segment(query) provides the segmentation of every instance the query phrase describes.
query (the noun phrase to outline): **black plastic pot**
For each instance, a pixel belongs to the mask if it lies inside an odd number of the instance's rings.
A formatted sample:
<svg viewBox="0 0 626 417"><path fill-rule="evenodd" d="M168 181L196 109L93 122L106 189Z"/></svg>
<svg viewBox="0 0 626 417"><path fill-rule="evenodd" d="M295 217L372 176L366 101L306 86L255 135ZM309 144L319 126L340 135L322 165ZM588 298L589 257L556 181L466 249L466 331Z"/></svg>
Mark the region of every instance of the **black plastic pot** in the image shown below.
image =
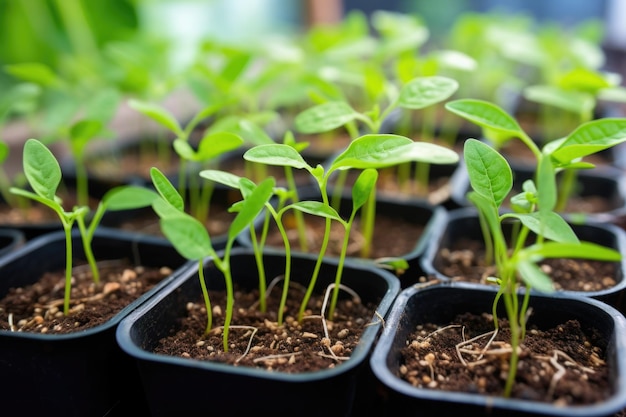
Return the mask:
<svg viewBox="0 0 626 417"><path fill-rule="evenodd" d="M610 368L612 395L603 403L584 406L567 406L464 392L452 392L418 388L399 378L400 350L406 346L408 334L421 324L432 322L442 325L449 324L454 316L460 313L490 313L495 291L461 284L445 284L422 288L414 287L400 293L387 318L385 327L370 360L370 366L380 382L380 406L377 415L384 417L399 416L436 416L451 415L476 416L546 416L579 417L610 416L626 407L626 321L622 315L610 306L593 299L559 294L550 297L538 295L531 297L530 305L533 311L528 324L541 328L553 327L571 319L579 320L584 330L595 329L604 337L607 347L605 361Z"/></svg>
<svg viewBox="0 0 626 417"><path fill-rule="evenodd" d="M235 367L225 364L154 354L152 350L159 340L177 326L177 320L186 314L186 304L201 297L196 265L182 274L163 291L156 295L121 322L117 332L117 338L120 345L128 354L136 358L141 374L144 388L152 416L191 416L208 415L231 416L258 415L283 415L318 416L323 415L348 416L352 409L360 374L367 370L366 361L382 324L378 317L365 318L373 323L362 334L360 344L353 352L349 360L336 367L304 374L291 374L244 367ZM342 282L357 292L364 302L379 302L377 312L384 317L399 289L399 281L386 271L347 262ZM231 262L235 282L244 287L252 288L259 285L254 253L245 247L233 250ZM293 255L293 280L306 284L315 263L315 257L308 255ZM267 276L275 276L284 273L285 262L284 253L270 252L263 255ZM329 260L323 263L317 289L321 290L333 281L337 265L335 261ZM205 278L209 288L223 289L223 278L207 259L205 263Z"/></svg>
<svg viewBox="0 0 626 417"><path fill-rule="evenodd" d="M423 227L421 234L415 236L415 245L406 253L388 253L390 257L404 258L408 263L410 268L402 276L401 281L403 288L417 282L421 274L419 259L424 251L430 239L434 225L444 222L448 212L443 207L430 204L424 200L415 198L395 198L377 195L376 216L384 216L404 221L411 225L417 225ZM352 199L348 188L342 195L340 199L339 214L347 219L352 208ZM308 187L301 189L299 197L300 201L309 200L319 201L321 198L317 187ZM238 242L245 247L252 247L250 234L247 230L238 236ZM350 256L351 261L372 265L376 260ZM291 252L299 252L299 247L292 244ZM257 220L257 231L262 227L262 221ZM329 198L332 198L333 189L329 189ZM283 246L274 248L282 251ZM334 255L326 254L330 258Z"/></svg>
<svg viewBox="0 0 626 417"><path fill-rule="evenodd" d="M447 217L438 222L433 228L433 232L423 255L420 259L421 266L424 272L442 281L449 281L452 277L445 276L440 269L439 252L444 248L450 248L452 243L462 238L468 238L482 244L483 237L477 212L474 208L467 207L450 211ZM617 250L621 253L626 253L626 232L615 225L592 222L581 224L571 224L572 228L581 241L587 241ZM626 258L617 264L616 285L608 289L597 291L570 291L566 290L558 291L570 295L580 295L597 299L611 305L622 312L626 311L626 278L623 274L626 270Z"/></svg>
<svg viewBox="0 0 626 417"><path fill-rule="evenodd" d="M121 319L176 277L176 272L121 311L106 323L83 331L69 334L52 334L0 331L0 373L2 380L3 415L75 416L79 417L113 415L114 411L122 408L126 410L135 409L139 414L144 404L135 402L133 398L142 398L139 377L133 362L118 346L115 339L115 329ZM0 296L4 296L10 288L24 286L34 283L46 272L65 269L65 236L63 232L55 232L33 239L18 250L0 259ZM94 254L97 261L124 258L142 265L155 267L166 266L176 271L186 262L170 245L147 242L141 236L103 228L97 231L93 243ZM79 236L74 232L73 245L77 260L82 258L82 246Z"/></svg>
<svg viewBox="0 0 626 417"><path fill-rule="evenodd" d="M624 172L617 168L607 166L605 167L598 167L592 170L580 170L577 174L577 193L583 200L596 197L607 201L611 208L607 211L591 213L585 212L580 213L564 212L563 215L574 220L586 219L594 221L617 223L618 218L626 213L626 181L624 181ZM471 188L465 162L461 160L459 168L455 172L451 181L451 199L457 208L472 206L466 197ZM533 176L533 168L526 166L512 166L514 181L513 189L521 192L523 182Z"/></svg>
<svg viewBox="0 0 626 417"><path fill-rule="evenodd" d="M16 250L24 244L26 240L25 236L23 232L17 229L6 228L4 229L0 228L0 257L4 256Z"/></svg>

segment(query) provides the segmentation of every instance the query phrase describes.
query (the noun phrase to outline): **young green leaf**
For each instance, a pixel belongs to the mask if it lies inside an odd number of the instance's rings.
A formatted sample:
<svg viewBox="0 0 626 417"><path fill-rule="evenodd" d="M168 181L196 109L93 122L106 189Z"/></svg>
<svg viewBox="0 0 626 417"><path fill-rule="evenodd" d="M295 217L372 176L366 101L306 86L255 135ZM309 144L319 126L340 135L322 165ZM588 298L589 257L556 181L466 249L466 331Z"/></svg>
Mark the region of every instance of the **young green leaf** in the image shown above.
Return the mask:
<svg viewBox="0 0 626 417"><path fill-rule="evenodd" d="M352 141L346 150L336 157L329 168L329 172L339 169L353 168L357 169L374 168L381 168L412 161L419 161L444 164L449 163L454 163L458 161L458 154L450 149L430 143L420 142L415 142L403 136L388 134L372 134L362 136Z"/></svg>
<svg viewBox="0 0 626 417"><path fill-rule="evenodd" d="M199 144L195 160L200 161L206 161L217 157L227 152L235 150L241 146L245 141L238 135L228 132L218 132L216 133L208 133L204 135Z"/></svg>
<svg viewBox="0 0 626 417"><path fill-rule="evenodd" d="M70 131L71 146L74 154L78 155L82 154L83 150L90 140L100 133L103 127L102 121L97 120L93 120L85 119L78 122L71 126Z"/></svg>
<svg viewBox="0 0 626 417"><path fill-rule="evenodd" d="M528 213L508 213L503 215L502 218L515 218L520 220L525 226L538 235L541 235L547 239L558 242L567 243L579 243L579 240L569 224L557 213L550 211L543 214L538 212Z"/></svg>
<svg viewBox="0 0 626 417"><path fill-rule="evenodd" d="M557 196L556 173L549 157L545 155L541 155L537 169L537 195L539 210L540 214L550 213L555 208L557 201Z"/></svg>
<svg viewBox="0 0 626 417"><path fill-rule="evenodd" d="M254 190L252 193L243 200L243 204L228 230L228 235L229 239L233 239L247 227L251 224L261 211L269 200L273 193L273 189L275 185L275 181L273 177L268 177L261 182Z"/></svg>
<svg viewBox="0 0 626 417"><path fill-rule="evenodd" d="M551 152L551 156L560 163L564 163L593 154L626 141L626 119L622 118L606 118L592 121L582 124L563 140L558 147Z"/></svg>
<svg viewBox="0 0 626 417"><path fill-rule="evenodd" d="M62 173L59 164L55 157L49 149L39 141L35 139L28 139L24 145L23 156L23 165L24 173L32 188L36 194L49 200L54 200L57 190L62 178Z"/></svg>
<svg viewBox="0 0 626 417"><path fill-rule="evenodd" d="M153 104L134 99L129 101L129 106L148 117L149 117L178 136L184 136L185 134L175 116L164 108Z"/></svg>
<svg viewBox="0 0 626 417"><path fill-rule="evenodd" d="M526 255L531 259L536 260L546 258L575 258L617 262L622 259L622 255L616 250L593 243L584 241L579 243L544 242L542 245L535 245L525 248Z"/></svg>
<svg viewBox="0 0 626 417"><path fill-rule="evenodd" d="M294 122L297 130L302 133L309 134L327 132L340 127L356 119L360 115L345 102L341 101L333 101L320 104L303 111L297 115Z"/></svg>
<svg viewBox="0 0 626 417"><path fill-rule="evenodd" d="M268 165L283 166L299 169L313 170L310 166L303 158L296 149L291 146L283 144L265 144L253 147L246 151L243 156L247 161L260 163Z"/></svg>
<svg viewBox="0 0 626 417"><path fill-rule="evenodd" d="M152 167L150 171L150 175L153 183L157 191L161 196L165 200L179 211L184 211L184 201L182 197L166 176L156 167Z"/></svg>
<svg viewBox="0 0 626 417"><path fill-rule="evenodd" d="M448 99L458 88L458 82L450 78L439 76L433 76L431 77L420 77L412 80L402 86L398 100L398 106L408 109L421 109Z"/></svg>
<svg viewBox="0 0 626 417"><path fill-rule="evenodd" d="M554 292L554 286L552 281L549 276L544 273L535 263L526 260L517 262L517 270L525 283L532 288L545 293Z"/></svg>
<svg viewBox="0 0 626 417"><path fill-rule="evenodd" d="M289 207L303 212L309 214L315 215L320 217L327 218L338 221L344 223L343 219L339 215L330 205L323 203L319 201L310 201L306 200L291 204L285 208Z"/></svg>
<svg viewBox="0 0 626 417"><path fill-rule="evenodd" d="M202 177L208 180L236 189L240 188L240 180L243 178L233 173L219 170L203 170L198 174Z"/></svg>
<svg viewBox="0 0 626 417"><path fill-rule="evenodd" d="M524 97L528 100L543 104L547 104L576 114L589 114L593 109L595 105L594 97L591 94L579 91L567 90L554 86L548 85L535 85L527 87L524 91Z"/></svg>
<svg viewBox="0 0 626 417"><path fill-rule="evenodd" d="M472 188L478 193L491 201L498 207L499 207L511 190L513 185L513 180L511 168L505 158L495 150L486 144L475 139L468 139L464 145L464 158Z"/></svg>
<svg viewBox="0 0 626 417"><path fill-rule="evenodd" d="M374 169L366 169L360 173L352 188L352 198L354 210L357 210L364 205L375 187L378 176L378 172Z"/></svg>
<svg viewBox="0 0 626 417"><path fill-rule="evenodd" d="M107 210L114 211L133 209L137 208L150 206L155 199L158 198L158 194L148 188L137 186L118 186L108 191L102 198L102 202L107 208Z"/></svg>
<svg viewBox="0 0 626 417"><path fill-rule="evenodd" d="M459 99L445 104L446 109L482 127L510 134L513 136L523 136L525 134L515 119L498 106L492 103L486 101L474 99Z"/></svg>
<svg viewBox="0 0 626 417"><path fill-rule="evenodd" d="M161 228L164 234L182 256L190 260L200 260L212 252L212 245L207 230L201 222L191 216L182 213L174 217L165 217L160 220Z"/></svg>

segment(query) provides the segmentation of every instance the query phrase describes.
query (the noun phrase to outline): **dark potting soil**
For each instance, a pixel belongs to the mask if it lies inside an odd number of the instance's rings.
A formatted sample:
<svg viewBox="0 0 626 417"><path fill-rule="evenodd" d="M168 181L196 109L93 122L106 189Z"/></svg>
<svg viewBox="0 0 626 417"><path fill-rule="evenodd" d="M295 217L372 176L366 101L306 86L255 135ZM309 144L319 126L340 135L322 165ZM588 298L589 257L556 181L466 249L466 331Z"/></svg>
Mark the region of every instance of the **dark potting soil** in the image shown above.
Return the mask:
<svg viewBox="0 0 626 417"><path fill-rule="evenodd" d="M63 315L63 303L65 284L65 271L58 271L44 274L40 280L29 286L11 289L7 295L0 300L0 329L5 330L39 333L69 333L81 331L104 323L133 301L173 272L168 268L149 268L141 266L131 266L122 261L108 261L99 263L100 284L96 285L93 281L90 269L86 264L74 267L71 294L70 311L68 315Z"/></svg>
<svg viewBox="0 0 626 417"><path fill-rule="evenodd" d="M228 352L224 353L223 340L223 327L225 308L225 294L221 292L210 292L213 320L212 330L206 335L207 317L206 308L202 299L187 304L187 317L181 317L177 327L170 330L171 335L162 339L154 351L160 354L177 356L199 360L226 363L236 366L254 367L289 373L309 372L338 366L350 357L364 330L374 315L374 306L363 304L352 296L345 297L345 293L341 296L332 320L322 318L323 295L314 295L301 323L297 322L297 315L304 292L302 288L295 287L290 290L282 326L277 324L277 311L282 288L277 287L267 296L267 309L265 313L260 312L258 291L235 291L235 305L232 324L239 327L231 327L228 339Z"/></svg>
<svg viewBox="0 0 626 417"><path fill-rule="evenodd" d="M402 354L399 376L415 386L432 389L502 396L505 379L508 373L511 348L507 341L510 337L506 320L500 319L499 330L493 341L489 342L494 328L493 316L486 314L480 315L464 314L456 317L452 323L420 325L408 338ZM560 405L580 405L600 402L610 396L609 371L605 361L605 348L600 337L591 329L582 329L577 321L569 321L553 328L545 329L529 327L522 345L516 380L511 395L515 398L554 403Z"/></svg>
<svg viewBox="0 0 626 417"><path fill-rule="evenodd" d="M375 259L385 257L398 257L406 255L413 251L424 229L424 225L417 223L412 223L405 220L388 215L377 214L372 242L371 252L368 258ZM304 215L308 252L319 253L324 232L325 219L317 216ZM340 254L344 236L344 227L334 220L331 224L331 236L326 253L336 256ZM357 217L352 227L347 256L359 257L364 240L360 230L361 218ZM293 215L285 215L283 220L286 228L292 250L299 249L298 233ZM267 240L268 245L281 248L285 246L276 227L271 225Z"/></svg>
<svg viewBox="0 0 626 417"><path fill-rule="evenodd" d="M541 269L552 278L556 290L581 291L587 292L598 291L613 287L617 284L616 278L618 269L618 264L611 262L564 258L548 259L540 262ZM487 277L495 275L495 268L491 266L485 266L484 249L482 242L469 239L459 239L449 248L444 248L439 252L436 262L436 266L442 274L457 280L487 284Z"/></svg>

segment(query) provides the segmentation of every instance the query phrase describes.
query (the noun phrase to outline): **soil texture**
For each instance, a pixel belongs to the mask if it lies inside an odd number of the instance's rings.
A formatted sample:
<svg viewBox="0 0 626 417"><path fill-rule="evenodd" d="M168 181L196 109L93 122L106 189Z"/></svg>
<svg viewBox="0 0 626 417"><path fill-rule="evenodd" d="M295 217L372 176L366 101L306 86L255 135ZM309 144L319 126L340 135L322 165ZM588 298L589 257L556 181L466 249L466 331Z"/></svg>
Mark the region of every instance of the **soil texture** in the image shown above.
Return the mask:
<svg viewBox="0 0 626 417"><path fill-rule="evenodd" d="M260 312L258 291L236 291L233 322L228 339L228 352L224 352L223 339L223 327L225 308L225 294L221 292L210 292L213 321L212 330L206 335L207 313L203 299L187 304L187 316L180 319L179 327L171 329L171 335L162 339L154 351L155 353L230 364L234 366L245 366L289 373L307 372L335 367L348 359L359 341L363 331L374 316L374 306L363 304L353 296L340 298L332 320L322 318L323 296L313 295L301 324L297 320L298 309L304 294L303 289L296 287L290 290L283 325L277 325L277 312L281 290L277 287L268 295L266 313Z"/></svg>
<svg viewBox="0 0 626 417"><path fill-rule="evenodd" d="M614 287L617 283L618 270L619 264L612 262L597 261L581 259L558 258L554 259L547 259L539 263L542 270L551 277L556 290L592 292L599 291ZM484 247L481 242L469 239L459 239L449 248L441 248L435 263L436 268L444 275L457 280L487 284L487 278L495 274L495 267L485 265Z"/></svg>
<svg viewBox="0 0 626 417"><path fill-rule="evenodd" d="M94 284L89 265L80 265L73 269L70 310L68 315L63 315L63 303L65 284L65 271L57 271L44 274L36 283L25 287L13 288L0 300L0 329L19 332L58 334L78 332L104 323L133 301L153 287L172 272L168 267L152 268L128 265L124 260L99 262L100 284Z"/></svg>
<svg viewBox="0 0 626 417"><path fill-rule="evenodd" d="M504 381L508 373L510 352L508 325L505 319L500 319L499 330L490 342L494 329L493 316L486 314L480 315L464 314L456 317L452 323L443 326L439 324L421 324L409 337L403 350L399 376L415 386L423 388L491 395L503 395ZM516 378L511 397L522 399L552 403L559 406L572 405L586 405L601 402L611 395L609 370L606 364L605 349L602 338L591 329L582 329L578 321L569 321L553 328L541 329L529 326L525 339L520 347L520 359Z"/></svg>

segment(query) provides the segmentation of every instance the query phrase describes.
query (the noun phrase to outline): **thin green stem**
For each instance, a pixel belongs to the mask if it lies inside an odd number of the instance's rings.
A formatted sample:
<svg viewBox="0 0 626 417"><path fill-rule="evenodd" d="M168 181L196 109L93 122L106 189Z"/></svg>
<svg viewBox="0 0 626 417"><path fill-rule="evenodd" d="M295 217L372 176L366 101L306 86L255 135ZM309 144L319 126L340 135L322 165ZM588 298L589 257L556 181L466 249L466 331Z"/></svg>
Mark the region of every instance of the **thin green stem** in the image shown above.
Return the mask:
<svg viewBox="0 0 626 417"><path fill-rule="evenodd" d="M371 255L372 245L376 216L376 189L373 188L362 210L360 227L364 242L360 253L362 258L369 258Z"/></svg>
<svg viewBox="0 0 626 417"><path fill-rule="evenodd" d="M64 304L63 311L66 317L69 313L70 300L71 292L72 270L73 253L72 250L72 240L71 231L73 222L67 222L62 219L64 232L65 232L66 260L65 282L64 297Z"/></svg>
<svg viewBox="0 0 626 417"><path fill-rule="evenodd" d="M578 171L575 169L565 169L560 179L557 201L555 208L555 212L564 212L567 206L567 204L574 192L578 176Z"/></svg>
<svg viewBox="0 0 626 417"><path fill-rule="evenodd" d="M357 211L353 210L349 219L348 222L342 223L344 227L344 237L342 245L341 253L339 259L335 277L335 284L328 312L328 318L332 320L338 299L340 287L341 280L348 248L351 229Z"/></svg>
<svg viewBox="0 0 626 417"><path fill-rule="evenodd" d="M199 281L207 314L207 322L204 333L205 335L209 333L212 328L212 322L213 318L212 313L212 309L209 295L205 280L203 262L201 258L198 262L198 271Z"/></svg>
<svg viewBox="0 0 626 417"><path fill-rule="evenodd" d="M308 243L306 235L306 231L304 217L302 212L297 209L294 213L300 248L304 253L308 252ZM286 166L284 170L285 172L285 176L288 188L293 193L292 200L295 204L299 201L299 197L292 167Z"/></svg>
<svg viewBox="0 0 626 417"><path fill-rule="evenodd" d="M276 222L277 226L282 237L283 238L285 254L285 268L283 282L283 288L280 302L277 314L277 322L279 326L283 324L285 307L286 305L291 273L291 249L288 237L281 220L282 218L282 212L275 214Z"/></svg>
<svg viewBox="0 0 626 417"><path fill-rule="evenodd" d="M308 286L306 292L299 309L298 318L298 322L302 322L306 308L315 287L325 253L330 240L331 222L331 218L325 218L325 230L319 254ZM326 187L326 183L327 175L320 185L322 200L323 204L328 204L328 199Z"/></svg>

